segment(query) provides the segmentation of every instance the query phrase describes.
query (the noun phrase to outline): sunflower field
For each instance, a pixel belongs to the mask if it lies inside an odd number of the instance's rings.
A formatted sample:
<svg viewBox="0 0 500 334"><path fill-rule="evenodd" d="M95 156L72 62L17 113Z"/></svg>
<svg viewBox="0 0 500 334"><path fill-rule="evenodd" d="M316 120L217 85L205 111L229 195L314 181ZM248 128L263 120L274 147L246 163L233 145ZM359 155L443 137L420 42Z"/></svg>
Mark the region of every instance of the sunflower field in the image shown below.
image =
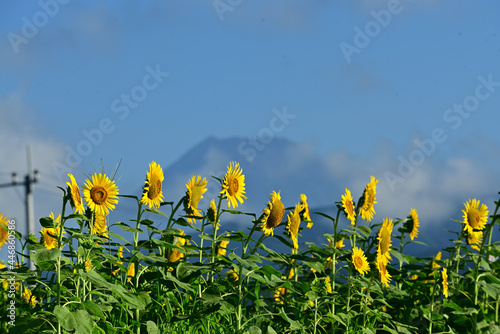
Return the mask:
<svg viewBox="0 0 500 334"><path fill-rule="evenodd" d="M0 247L8 247L9 258L0 265L1 333L249 333L499 333L500 283L500 243L491 238L500 225L497 201L490 207L476 199L465 200L460 219L453 222L450 234L455 242L430 258L413 257L405 253L405 248L412 243L425 244L418 238L420 223L417 210L412 208L405 218L376 217L377 179L372 176L356 202L348 188L333 205L335 215L310 211L306 195L301 195L294 206L284 207L279 189L272 189L267 203L259 213L242 212L237 209L245 200L245 176L239 164L231 161L223 178L194 176L186 182L187 192L177 202L165 201L162 190L163 170L156 162L150 162L141 196L121 195L113 175L95 173L80 186L70 173L66 187L60 187L62 202L61 211L39 219L42 228L40 235L24 237L14 230L8 216L0 214ZM324 235L324 244L300 242L301 230L314 228L311 213L331 222L331 232ZM137 214L127 222L111 222L108 217L123 202L136 204ZM220 184L220 192L206 208L197 207L211 181ZM234 231L229 223L236 215L247 220L247 229ZM269 246L278 244L289 251L279 252ZM340 228L339 220L347 221L346 228Z"/></svg>

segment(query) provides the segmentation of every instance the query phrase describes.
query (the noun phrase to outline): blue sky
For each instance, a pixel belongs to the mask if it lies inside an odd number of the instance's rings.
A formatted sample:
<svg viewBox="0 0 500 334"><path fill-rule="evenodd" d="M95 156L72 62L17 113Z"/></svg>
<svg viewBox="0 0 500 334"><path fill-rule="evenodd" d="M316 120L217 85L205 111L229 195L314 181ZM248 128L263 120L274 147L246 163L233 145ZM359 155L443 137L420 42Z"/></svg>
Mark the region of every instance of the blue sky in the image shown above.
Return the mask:
<svg viewBox="0 0 500 334"><path fill-rule="evenodd" d="M108 171L121 159L124 176L120 186L124 193L135 191L152 159L166 167L208 136L266 139L269 135L307 143L316 154L332 157L349 156L360 164L384 166L378 177L388 185L384 170L398 176L399 161L424 158L425 164L416 166L417 171L447 176L450 165L456 170L445 185L450 193L468 191L472 195L495 194L499 189L500 140L498 134L500 98L500 3L493 1L320 1L229 1L71 1L41 0L37 2L1 2L0 7L0 183L10 182L10 172L26 173L26 144L32 145L34 166L40 170L42 178L38 186L37 217L46 214L39 211L59 211L56 186L68 181L56 166L66 166L82 182L102 158ZM2 189L0 206L11 209L9 215L23 218L22 191ZM422 155L416 141L433 142L432 150ZM277 123L275 110L291 116ZM469 111L457 112L453 105L468 104ZM358 50L346 56L345 46ZM67 156L80 150L81 159ZM416 186L410 189L416 194L422 190Z"/></svg>

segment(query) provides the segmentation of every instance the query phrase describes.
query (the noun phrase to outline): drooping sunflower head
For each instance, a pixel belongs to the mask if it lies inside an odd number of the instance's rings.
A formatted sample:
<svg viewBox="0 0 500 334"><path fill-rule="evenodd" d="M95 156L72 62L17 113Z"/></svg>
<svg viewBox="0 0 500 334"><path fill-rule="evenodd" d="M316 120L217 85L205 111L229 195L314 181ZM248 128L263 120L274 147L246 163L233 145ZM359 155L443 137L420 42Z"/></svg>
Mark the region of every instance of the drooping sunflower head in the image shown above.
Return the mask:
<svg viewBox="0 0 500 334"><path fill-rule="evenodd" d="M0 214L0 248L7 243L8 238L9 234L8 229L8 220L7 216L6 216L1 213Z"/></svg>
<svg viewBox="0 0 500 334"><path fill-rule="evenodd" d="M467 241L468 243L471 247L472 248L478 251L480 251L479 245L481 245L483 237L483 231L479 231L475 232L467 232Z"/></svg>
<svg viewBox="0 0 500 334"><path fill-rule="evenodd" d="M347 219L351 222L351 225L355 226L356 218L356 214L355 212L353 199L350 191L346 187L345 191L346 189L345 195L341 195L341 201L342 207Z"/></svg>
<svg viewBox="0 0 500 334"><path fill-rule="evenodd" d="M310 214L309 206L307 202L307 197L305 194L301 194L300 197L301 200L300 205L301 203L303 210L301 211L303 219L307 224L306 228L310 229L313 225Z"/></svg>
<svg viewBox="0 0 500 334"><path fill-rule="evenodd" d="M102 237L108 238L107 229L107 221L106 216L99 214L95 214L94 219L94 224L92 230L92 234L97 235L104 236Z"/></svg>
<svg viewBox="0 0 500 334"><path fill-rule="evenodd" d="M364 254L363 250L357 247L353 248L352 258L352 262L355 268L360 274L364 276L365 273L369 271L369 265L366 257Z"/></svg>
<svg viewBox="0 0 500 334"><path fill-rule="evenodd" d="M218 220L216 216L217 216L217 209L214 198L210 202L210 204L207 210L207 217L209 221L213 224L216 224L217 222L216 229L220 228L219 227Z"/></svg>
<svg viewBox="0 0 500 334"><path fill-rule="evenodd" d="M440 268L440 265L435 260L440 261L442 257L442 253L443 252L439 251L434 258L432 262L432 268L435 269Z"/></svg>
<svg viewBox="0 0 500 334"><path fill-rule="evenodd" d="M263 224L261 226L263 230L266 235L273 235L274 228L280 224L284 216L285 209L283 203L282 204L279 190L277 194L274 190L270 195L270 199L267 206L263 211L263 216L262 214L261 220Z"/></svg>
<svg viewBox="0 0 500 334"><path fill-rule="evenodd" d="M411 208L408 218L406 225L405 223L406 229L408 232L409 230L409 235L412 241L418 236L419 231L418 229L420 226L419 218L416 209L412 208Z"/></svg>
<svg viewBox="0 0 500 334"><path fill-rule="evenodd" d="M381 227L379 231L378 238L378 244L377 255L384 257L388 260L392 260L389 252L391 245L391 236L393 228L393 223L391 218L385 218Z"/></svg>
<svg viewBox="0 0 500 334"><path fill-rule="evenodd" d="M465 208L462 210L463 214L463 223L465 224L464 229L470 232L474 232L474 230L484 230L488 217L488 207L484 204L480 205L480 201L476 199L469 199L467 203L465 203Z"/></svg>
<svg viewBox="0 0 500 334"><path fill-rule="evenodd" d="M36 298L28 287L24 286L23 297L24 301L28 304L35 307L38 302Z"/></svg>
<svg viewBox="0 0 500 334"><path fill-rule="evenodd" d="M362 196L361 200L362 204L359 211L361 218L369 222L372 220L375 213L374 204L377 204L375 196L376 196L376 186L378 182L375 177L371 176L371 181L367 185Z"/></svg>
<svg viewBox="0 0 500 334"><path fill-rule="evenodd" d="M243 204L243 199L248 198L244 195L245 193L245 176L242 172L239 163L231 162L226 173L222 182L222 188L221 192L225 195L228 201L228 209L231 205L235 209L238 205L238 201Z"/></svg>
<svg viewBox="0 0 500 334"><path fill-rule="evenodd" d="M447 269L445 266L442 270L442 279L443 295L446 297L444 298L448 298L448 280Z"/></svg>
<svg viewBox="0 0 500 334"><path fill-rule="evenodd" d="M177 248L167 249L167 253L168 261L171 262L175 262L179 260L185 256L184 250L182 250L182 251ZM176 245L178 247L182 249L184 245L189 244L189 240L188 239L183 237L184 234L185 236L185 232L183 230L179 230L179 236L176 237L174 241L177 240Z"/></svg>
<svg viewBox="0 0 500 334"><path fill-rule="evenodd" d="M79 187L73 175L72 174L68 174L69 178L70 178L70 182L67 182L67 191L70 196L70 202L71 206L75 209L74 213L84 214L85 210L83 205L83 201L81 197Z"/></svg>
<svg viewBox="0 0 500 334"><path fill-rule="evenodd" d="M153 160L149 165L149 169L143 189L143 194L141 200L142 203L146 204L149 208L153 208L155 209L159 207L163 200L162 185L163 180L164 182L164 176L162 168Z"/></svg>
<svg viewBox="0 0 500 334"><path fill-rule="evenodd" d="M302 210L302 206L299 202L295 207L294 211L289 213L288 218L287 229L289 233L294 246L295 251L299 248L298 245L298 235L300 223L301 222L300 211Z"/></svg>
<svg viewBox="0 0 500 334"><path fill-rule="evenodd" d="M228 244L230 240L223 240L221 241L220 241L217 247L217 257L226 255L227 250L226 249ZM226 236L229 237L230 235L228 232Z"/></svg>
<svg viewBox="0 0 500 334"><path fill-rule="evenodd" d="M379 272L380 276L380 280L383 286L388 287L389 283L391 280L391 276L388 272L386 267L387 263L387 261L385 257L378 255L376 260L377 268Z"/></svg>
<svg viewBox="0 0 500 334"><path fill-rule="evenodd" d="M94 173L91 181L87 179L83 191L84 197L89 208L95 213L103 215L108 215L111 209L112 211L118 202L118 189L115 184L115 182L110 180L105 174L100 174Z"/></svg>
<svg viewBox="0 0 500 334"><path fill-rule="evenodd" d="M45 248L50 249L59 248L59 244L58 240L60 232L60 227L55 227L57 228L43 228L40 232L41 236L41 240L40 242Z"/></svg>
<svg viewBox="0 0 500 334"><path fill-rule="evenodd" d="M193 176L186 185L187 189L186 193L187 197L185 208L186 213L191 216L199 216L202 214L198 208L199 201L203 198L203 194L207 191L207 182L206 178L201 179L201 176L196 177L194 174ZM196 218L188 218L188 222L192 223L196 223Z"/></svg>

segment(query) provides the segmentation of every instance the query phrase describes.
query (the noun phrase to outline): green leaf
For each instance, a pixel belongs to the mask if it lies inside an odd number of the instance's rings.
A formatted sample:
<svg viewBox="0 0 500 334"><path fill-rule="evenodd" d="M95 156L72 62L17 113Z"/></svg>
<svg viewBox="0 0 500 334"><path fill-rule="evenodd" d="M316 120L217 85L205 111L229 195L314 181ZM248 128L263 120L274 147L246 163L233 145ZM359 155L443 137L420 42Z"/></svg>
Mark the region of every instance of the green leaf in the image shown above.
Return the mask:
<svg viewBox="0 0 500 334"><path fill-rule="evenodd" d="M100 306L99 306L94 302L90 300L87 300L82 303L83 306L87 309L94 315L102 319L106 318L105 317L104 313L102 311Z"/></svg>
<svg viewBox="0 0 500 334"><path fill-rule="evenodd" d="M43 217L39 219L39 221L42 227L47 228L52 228L56 227L56 225L53 219L54 218L48 217Z"/></svg>
<svg viewBox="0 0 500 334"><path fill-rule="evenodd" d="M73 314L65 307L62 307L58 305L54 307L54 312L53 312L57 319L60 324L65 330L70 331L74 330L76 326L76 321Z"/></svg>
<svg viewBox="0 0 500 334"><path fill-rule="evenodd" d="M157 327L156 323L153 323L155 322L149 320L149 321L146 322L147 328L147 330L148 334L160 334L160 332L158 328Z"/></svg>
<svg viewBox="0 0 500 334"><path fill-rule="evenodd" d="M138 197L133 195L118 195L118 197L121 197L134 199L138 201Z"/></svg>
<svg viewBox="0 0 500 334"><path fill-rule="evenodd" d="M291 319L288 316L285 312L283 308L281 308L280 311L279 316L280 316L286 321L289 323L291 331L292 330L297 330L302 328L302 326L298 322Z"/></svg>
<svg viewBox="0 0 500 334"><path fill-rule="evenodd" d="M84 310L77 310L76 312L72 312L72 316L73 315L76 322L76 323L75 330L76 328L75 334L87 334L92 332L94 322L89 314L89 313Z"/></svg>
<svg viewBox="0 0 500 334"><path fill-rule="evenodd" d="M37 262L46 262L55 260L61 253L60 249L53 248L55 249L45 249L37 251L35 254L31 255L31 257L32 261Z"/></svg>
<svg viewBox="0 0 500 334"><path fill-rule="evenodd" d="M484 281L479 281L478 284L482 289L482 290L495 300L500 297L500 285L493 283L488 283Z"/></svg>
<svg viewBox="0 0 500 334"><path fill-rule="evenodd" d="M262 334L262 332L260 328L256 326L251 326L248 331L249 334Z"/></svg>
<svg viewBox="0 0 500 334"><path fill-rule="evenodd" d="M275 330L269 325L267 328L267 334L277 334Z"/></svg>
<svg viewBox="0 0 500 334"><path fill-rule="evenodd" d="M168 218L170 217L161 211L154 209L147 209L144 211L149 212L156 214L161 215Z"/></svg>
<svg viewBox="0 0 500 334"><path fill-rule="evenodd" d="M114 225L118 225L122 230L126 232L139 233L145 233L140 229L129 226L126 224L122 222L118 222Z"/></svg>

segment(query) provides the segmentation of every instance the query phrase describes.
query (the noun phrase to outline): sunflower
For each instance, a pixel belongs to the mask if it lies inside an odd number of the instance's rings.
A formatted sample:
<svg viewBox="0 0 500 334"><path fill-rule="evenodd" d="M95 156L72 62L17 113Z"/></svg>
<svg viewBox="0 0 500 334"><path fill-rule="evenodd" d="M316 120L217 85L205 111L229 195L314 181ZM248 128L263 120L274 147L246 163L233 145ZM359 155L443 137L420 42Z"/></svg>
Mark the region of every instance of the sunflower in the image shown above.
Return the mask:
<svg viewBox="0 0 500 334"><path fill-rule="evenodd" d="M60 234L60 227L55 227L57 228L43 228L40 232L42 237L41 239L41 243L45 248L50 249L59 248L59 245L58 238Z"/></svg>
<svg viewBox="0 0 500 334"><path fill-rule="evenodd" d="M381 256L377 256L377 258L376 262L378 270L380 274L380 280L382 284L387 288L391 279L391 275L388 272L386 266L386 260L385 258Z"/></svg>
<svg viewBox="0 0 500 334"><path fill-rule="evenodd" d="M416 209L412 208L411 209L408 218L409 226L408 224L409 235L412 241L417 237L419 232L418 229L420 226L419 218Z"/></svg>
<svg viewBox="0 0 500 334"><path fill-rule="evenodd" d="M1 213L0 214L0 248L6 244L9 236L8 227L8 218Z"/></svg>
<svg viewBox="0 0 500 334"><path fill-rule="evenodd" d="M24 285L24 289L23 298L26 303L32 306L34 306L36 305L38 301L37 301L35 296L33 296L31 290L25 286Z"/></svg>
<svg viewBox="0 0 500 334"><path fill-rule="evenodd" d="M352 196L350 191L346 187L346 191L345 195L341 195L341 201L343 209L347 219L351 222L351 225L355 225L356 217L355 219L356 214L354 210L354 205Z"/></svg>
<svg viewBox="0 0 500 334"><path fill-rule="evenodd" d="M228 200L228 209L232 205L235 209L238 205L238 201L243 204L243 199L248 198L244 195L245 191L245 177L242 173L242 169L240 168L239 163L231 162L226 173L222 182L222 189L220 193L225 194Z"/></svg>
<svg viewBox="0 0 500 334"><path fill-rule="evenodd" d="M364 276L365 272L369 271L369 265L366 257L364 254L363 250L357 247L353 247L352 262L353 263L355 268L360 274Z"/></svg>
<svg viewBox="0 0 500 334"><path fill-rule="evenodd" d="M122 259L123 257L123 246L119 246L119 248L116 255L119 259ZM119 272L120 268L119 266L117 269L112 272L114 274L112 275L116 275ZM124 263L121 261L117 261L117 263L122 264Z"/></svg>
<svg viewBox="0 0 500 334"><path fill-rule="evenodd" d="M279 190L277 194L274 190L270 195L270 200L269 200L267 208L263 209L263 214L260 220L264 223L261 225L266 235L273 235L274 228L280 224L284 216L285 209L283 203L282 204Z"/></svg>
<svg viewBox="0 0 500 334"><path fill-rule="evenodd" d="M127 278L130 283L131 279L135 276L135 263L131 262L129 266L127 272Z"/></svg>
<svg viewBox="0 0 500 334"><path fill-rule="evenodd" d="M104 174L98 173L100 174L94 173L91 181L87 179L83 191L84 197L89 208L95 213L103 215L108 215L110 211L115 208L115 204L118 203L118 190L114 181L112 181Z"/></svg>
<svg viewBox="0 0 500 334"><path fill-rule="evenodd" d="M446 297L444 298L448 298L448 281L447 268L443 268L442 271L442 277L443 283L442 281L443 289L443 295Z"/></svg>
<svg viewBox="0 0 500 334"><path fill-rule="evenodd" d="M364 191L362 198L362 204L359 212L361 216L361 218L369 222L373 219L373 214L374 216L375 212L373 205L377 203L375 199L376 193L376 186L378 182L375 177L371 176L371 181L367 185Z"/></svg>
<svg viewBox="0 0 500 334"><path fill-rule="evenodd" d="M91 270L94 266L94 264L93 266L90 260L90 258L89 258L85 261L84 266L87 272Z"/></svg>
<svg viewBox="0 0 500 334"><path fill-rule="evenodd" d="M143 195L141 199L141 202L148 205L150 209L151 208L158 208L163 200L162 187L162 183L164 179L163 169L153 160L149 165L149 170L147 173L147 178L144 185L143 190Z"/></svg>
<svg viewBox="0 0 500 334"><path fill-rule="evenodd" d="M300 205L301 204L303 208L302 212L301 212L303 216L303 220L307 222L307 224L306 228L310 229L313 225L313 223L311 219L309 207L307 201L307 197L305 194L301 194L300 197L301 201Z"/></svg>
<svg viewBox="0 0 500 334"><path fill-rule="evenodd" d="M176 248L172 248L167 251L168 261L171 262L175 262L179 260L185 256L185 254L178 249ZM189 244L189 240L187 238L181 237L186 234L183 230L179 230L179 234L180 236L176 237L178 240L176 244L177 247L182 248L184 245Z"/></svg>
<svg viewBox="0 0 500 334"><path fill-rule="evenodd" d="M85 210L83 205L83 201L81 197L79 187L73 175L72 174L68 174L69 177L71 182L67 182L68 188L67 186L67 191L70 196L70 202L71 206L75 209L74 213L76 213L83 214Z"/></svg>
<svg viewBox="0 0 500 334"><path fill-rule="evenodd" d="M330 276L326 276L325 278L325 282L327 293L332 293L333 290L332 289L331 281Z"/></svg>
<svg viewBox="0 0 500 334"><path fill-rule="evenodd" d="M229 240L223 240L221 241L220 241L218 246L217 249L217 257L221 256L225 256L226 254L226 249L229 242ZM226 236L229 237L230 235L228 232Z"/></svg>
<svg viewBox="0 0 500 334"><path fill-rule="evenodd" d="M107 225L106 216L99 214L95 214L94 219L94 224L92 230L92 234L97 235L99 235L108 238L107 229Z"/></svg>
<svg viewBox="0 0 500 334"><path fill-rule="evenodd" d="M293 241L294 248L296 251L299 247L298 246L298 236L300 221L301 223L300 211L302 211L302 205L298 203L295 207L294 211L289 213L288 218L287 230L289 231L291 240Z"/></svg>
<svg viewBox="0 0 500 334"><path fill-rule="evenodd" d="M201 175L196 178L196 175L193 176L186 185L187 189L187 202L185 206L185 210L188 215L197 216L201 216L200 210L198 210L198 205L200 201L203 197L203 195L207 190L206 186L207 182L206 178L201 179ZM188 218L188 223L196 223L196 218Z"/></svg>
<svg viewBox="0 0 500 334"><path fill-rule="evenodd" d="M377 255L381 257L385 258L386 262L392 259L389 252L391 245L391 235L393 228L393 223L391 218L385 218L383 221L382 227L380 228L378 236L378 244Z"/></svg>
<svg viewBox="0 0 500 334"><path fill-rule="evenodd" d="M484 204L480 205L480 201L475 199L469 199L467 203L465 203L465 208L462 210L463 214L463 223L465 224L464 229L468 231L469 233L475 230L483 230L487 221L488 217L488 207Z"/></svg>
<svg viewBox="0 0 500 334"><path fill-rule="evenodd" d="M439 251L434 258L434 260L432 262L432 268L435 269L440 268L440 265L436 262L437 261L435 260L440 261L442 257L442 253L443 252Z"/></svg>
<svg viewBox="0 0 500 334"><path fill-rule="evenodd" d="M480 251L480 248L477 246L480 245L482 242L483 236L483 232L481 231L477 231L479 232L467 232L467 241L470 246L474 249L478 251Z"/></svg>

